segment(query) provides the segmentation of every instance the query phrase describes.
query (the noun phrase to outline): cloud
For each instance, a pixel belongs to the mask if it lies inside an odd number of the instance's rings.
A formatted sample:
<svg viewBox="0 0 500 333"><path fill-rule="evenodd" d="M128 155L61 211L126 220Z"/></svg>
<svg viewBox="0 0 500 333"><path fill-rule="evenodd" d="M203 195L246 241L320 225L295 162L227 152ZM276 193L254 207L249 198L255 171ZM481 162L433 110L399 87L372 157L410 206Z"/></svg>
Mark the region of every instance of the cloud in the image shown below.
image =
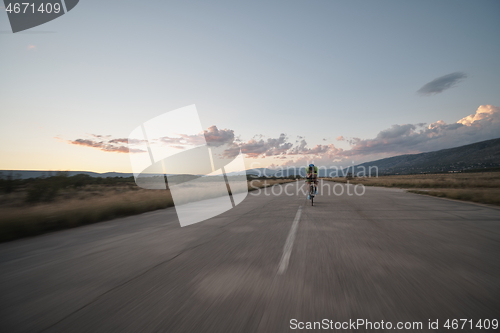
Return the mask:
<svg viewBox="0 0 500 333"><path fill-rule="evenodd" d="M178 145L176 146L193 146L205 144L205 140L204 139L203 134L191 135L181 134L180 133L178 137L163 137L159 139L160 143L161 143L168 146Z"/></svg>
<svg viewBox="0 0 500 333"><path fill-rule="evenodd" d="M455 72L435 79L425 85L416 92L422 95L431 95L440 93L454 86L459 82L467 77L466 73L460 72Z"/></svg>
<svg viewBox="0 0 500 333"><path fill-rule="evenodd" d="M195 135L179 134L175 137L163 137L159 140L163 143L168 145L187 146L194 146L201 145L206 143L208 146L217 147L221 146L225 144L232 144L235 139L234 130L224 129L219 130L216 125L212 125L206 130L201 133Z"/></svg>
<svg viewBox="0 0 500 333"><path fill-rule="evenodd" d="M363 139L355 137L350 139L340 135L335 139L350 144L350 149L337 148L334 144L320 144L310 147L304 136L298 136L291 140L284 132L276 137L268 138L261 134L254 135L252 139L245 141L235 138L234 131L229 129L218 129L215 125L202 132L196 135L177 134L177 137L164 137L150 145L167 145L171 148L180 149L187 149L191 146L205 143L213 147L220 147L219 153L224 157L229 158L237 156L241 151L248 158L261 158L272 157L282 161L284 165L300 165L313 160L316 164L330 165L334 163L341 162L350 164L352 161L363 162L391 156L432 151L459 146L500 137L500 108L492 105L482 105L473 113L460 119L454 123L448 124L441 120L428 124L423 123L409 124L396 124L379 132L374 138ZM99 135L92 135L92 139L78 139L71 141L65 141L71 144L95 148L106 152L121 153L144 153L143 140L138 140L129 142L128 139Z"/></svg>
<svg viewBox="0 0 500 333"><path fill-rule="evenodd" d="M185 149L191 146L201 145L207 143L208 146L217 147L221 146L225 144L232 145L235 139L234 130L224 129L219 130L216 126L210 126L208 129L201 133L194 135L180 134L176 137L163 137L158 141L149 143L153 145L158 144L177 149ZM74 145L84 146L98 149L106 152L119 153L142 153L147 151L140 148L144 146L145 141L136 139L118 138L113 139L110 135L91 134L91 139L80 139L65 141ZM133 147L139 145L141 147Z"/></svg>
<svg viewBox="0 0 500 333"><path fill-rule="evenodd" d="M400 154L431 151L459 146L495 138L500 137L500 108L492 105L481 105L475 113L463 118L452 124L447 124L443 121L439 120L426 126L422 123L414 124L394 125L390 128L382 131L373 139L359 140L352 142L352 149L343 153L352 156L356 155L381 153L388 154Z"/></svg>
<svg viewBox="0 0 500 333"><path fill-rule="evenodd" d="M226 157L233 157L239 154L240 151L249 158L276 157L274 158L284 159L288 157L312 155L317 156L331 156L343 150L341 149L337 149L333 144L323 145L317 145L309 149L307 142L303 137L299 136L300 140L295 141L296 144L290 142L286 134L282 133L278 138L272 138L256 140L252 139L247 142L236 143L224 151L223 155ZM261 134L257 137L263 137Z"/></svg>
<svg viewBox="0 0 500 333"><path fill-rule="evenodd" d="M312 148L308 148L307 143L303 138L298 145L294 147L287 151L287 155L323 155L330 156L339 153L343 149L337 149L333 144L323 145L316 145Z"/></svg>
<svg viewBox="0 0 500 333"><path fill-rule="evenodd" d="M204 131L205 140L209 146L221 146L225 144L232 144L235 139L234 130L224 129L219 130L215 125L208 127L208 130Z"/></svg>
<svg viewBox="0 0 500 333"><path fill-rule="evenodd" d="M94 148L98 149L102 151L116 153L142 153L147 151L135 148L130 148L121 144L122 143L126 143L128 139L116 139L105 141L101 141L90 139L78 139L74 140L65 141L70 144L88 147Z"/></svg>
<svg viewBox="0 0 500 333"><path fill-rule="evenodd" d="M247 142L236 143L224 151L224 156L229 157L233 157L238 155L240 151L248 156L247 157L253 158L269 156L274 156L284 154L291 148L292 148L293 144L288 141L287 135L283 133L277 138L269 138L266 140L262 139L263 136L264 135L257 135L252 139ZM255 139L256 137L261 139Z"/></svg>
<svg viewBox="0 0 500 333"><path fill-rule="evenodd" d="M234 140L234 131L229 129L219 130L216 126L212 126L203 133L209 145L223 146L222 155L228 158L236 157L241 151L248 158L260 158L271 157L286 160L285 164L298 163L311 160L327 162L338 161L367 160L397 155L430 151L458 146L494 138L500 137L500 108L490 105L482 105L472 114L459 120L455 123L446 124L442 119L428 125L424 123L408 124L396 124L379 132L374 138L364 139L354 137L347 139L343 136L338 136L335 140L350 143L350 149L337 148L334 144L321 144L310 146L302 135L291 140L284 132L276 137L267 138L261 134L256 134L248 141ZM178 138L163 138L162 141L178 148L191 144L196 144L202 135L190 136L179 134Z"/></svg>
<svg viewBox="0 0 500 333"><path fill-rule="evenodd" d="M34 45L28 45L27 48L28 51L36 50L38 48Z"/></svg>
<svg viewBox="0 0 500 333"><path fill-rule="evenodd" d="M499 113L499 108L492 105L481 105L476 111L475 113L461 119L456 123L458 123L469 126L473 124L474 122L492 117L494 117L495 114Z"/></svg>
<svg viewBox="0 0 500 333"><path fill-rule="evenodd" d="M500 137L500 108L492 105L481 105L474 113L461 119L454 123L448 124L441 120L428 124L423 123L411 124L397 124L381 131L373 138L368 139L352 138L345 141L352 145L350 149L343 150L335 148L332 144L324 153L322 149L316 149L321 153L317 155L303 155L299 154L297 159L286 161L285 166L303 165L312 162L319 165L349 165L353 162L360 163L398 155L426 152L455 147ZM295 147L291 151L308 151L299 147Z"/></svg>
<svg viewBox="0 0 500 333"><path fill-rule="evenodd" d="M90 135L96 138L109 138L112 136L110 135L102 135L92 134ZM123 139L121 140L125 140L127 139Z"/></svg>

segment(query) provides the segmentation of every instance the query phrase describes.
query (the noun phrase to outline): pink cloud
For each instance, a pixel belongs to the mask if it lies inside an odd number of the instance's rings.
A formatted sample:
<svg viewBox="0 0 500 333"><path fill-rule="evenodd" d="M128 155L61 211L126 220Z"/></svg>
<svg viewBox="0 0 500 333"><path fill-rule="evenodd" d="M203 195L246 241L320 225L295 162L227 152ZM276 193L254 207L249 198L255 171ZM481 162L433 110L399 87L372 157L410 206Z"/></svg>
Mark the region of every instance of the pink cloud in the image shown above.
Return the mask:
<svg viewBox="0 0 500 333"><path fill-rule="evenodd" d="M394 125L387 129L381 131L373 138L366 139L354 138L345 141L351 145L351 149L343 150L332 147L325 152L320 148L311 150L323 153L314 157L315 163L323 163L331 166L333 162L350 164L353 160L359 163L397 155L426 152L455 147L500 137L500 108L492 105L481 105L474 113L459 120L455 123L447 124L442 119L428 125L423 123ZM299 146L293 148L291 152L297 151L298 159L287 161L285 165L299 165L313 161L312 156L301 155L299 151L305 151Z"/></svg>
<svg viewBox="0 0 500 333"><path fill-rule="evenodd" d="M397 155L430 151L453 147L500 137L500 108L492 105L482 105L472 114L462 118L455 123L446 124L442 119L428 125L424 123L410 124L396 124L379 132L374 138L363 139L359 138L351 138L347 139L342 135L337 137L336 141L344 141L350 144L350 149L337 148L334 144L320 144L310 147L304 137L299 136L291 142L286 134L282 133L277 137L267 138L261 134L256 135L246 142L235 138L234 131L229 129L218 129L215 125L196 135L179 134L175 137L164 137L157 141L150 144L165 144L172 148L185 149L190 146L204 144L215 147L222 147L222 155L228 159L237 156L240 151L248 158L257 158L274 157L284 161L288 165L298 164L313 160L330 164L334 161L357 161L362 162L372 159L387 157ZM113 139L109 136L93 134L91 139L76 139L67 143L103 150L101 151L119 153L140 153L146 150L127 146L139 144L143 145L145 141L139 140L131 142L123 138Z"/></svg>
<svg viewBox="0 0 500 333"><path fill-rule="evenodd" d="M160 140L163 144L181 146L201 145L206 143L210 146L218 147L227 144L232 144L235 139L234 132L233 130L225 129L219 129L214 125L201 133L194 135L180 134L176 137L162 137Z"/></svg>
<svg viewBox="0 0 500 333"><path fill-rule="evenodd" d="M464 125L469 126L473 125L475 122L493 117L496 115L500 114L500 108L492 105L481 105L476 111L475 113L463 118L456 122Z"/></svg>
<svg viewBox="0 0 500 333"><path fill-rule="evenodd" d="M125 139L117 139L106 141L100 141L88 139L77 139L75 140L65 141L70 144L94 148L98 149L105 152L118 153L142 153L146 151L140 149L134 148L130 148L126 146L118 144L116 143L120 143Z"/></svg>

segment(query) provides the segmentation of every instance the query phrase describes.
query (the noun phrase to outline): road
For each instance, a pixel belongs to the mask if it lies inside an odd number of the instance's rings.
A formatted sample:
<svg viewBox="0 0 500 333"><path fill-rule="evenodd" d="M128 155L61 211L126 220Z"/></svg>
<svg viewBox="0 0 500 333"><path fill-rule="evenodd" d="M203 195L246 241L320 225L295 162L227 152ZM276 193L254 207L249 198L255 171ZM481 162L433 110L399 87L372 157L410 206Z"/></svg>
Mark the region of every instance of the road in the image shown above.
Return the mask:
<svg viewBox="0 0 500 333"><path fill-rule="evenodd" d="M311 322L327 319L340 322L361 319L377 322L423 322L423 328L405 331L426 332L429 319L442 325L448 319L500 319L500 209L407 193L400 189L368 188L363 196L347 195L347 185L337 185L345 190L341 196L325 193L316 197L315 207L311 207L302 194L289 196L279 191L283 186L274 187L274 194L254 191L236 208L204 222L181 228L172 208L6 243L0 245L0 332L292 332L290 321ZM364 326L354 331L352 327L338 330L344 332L372 332Z"/></svg>

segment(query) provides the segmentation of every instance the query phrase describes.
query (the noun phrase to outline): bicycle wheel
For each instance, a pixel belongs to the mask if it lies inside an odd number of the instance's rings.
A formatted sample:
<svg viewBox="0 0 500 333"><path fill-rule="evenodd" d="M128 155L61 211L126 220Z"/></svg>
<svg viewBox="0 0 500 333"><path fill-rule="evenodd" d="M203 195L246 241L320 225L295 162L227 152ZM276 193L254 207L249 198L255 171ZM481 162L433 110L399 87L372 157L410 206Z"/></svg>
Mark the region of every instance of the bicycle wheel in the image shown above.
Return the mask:
<svg viewBox="0 0 500 333"><path fill-rule="evenodd" d="M311 200L311 205L313 206L315 191L314 185L311 184L310 187L310 195L309 193Z"/></svg>

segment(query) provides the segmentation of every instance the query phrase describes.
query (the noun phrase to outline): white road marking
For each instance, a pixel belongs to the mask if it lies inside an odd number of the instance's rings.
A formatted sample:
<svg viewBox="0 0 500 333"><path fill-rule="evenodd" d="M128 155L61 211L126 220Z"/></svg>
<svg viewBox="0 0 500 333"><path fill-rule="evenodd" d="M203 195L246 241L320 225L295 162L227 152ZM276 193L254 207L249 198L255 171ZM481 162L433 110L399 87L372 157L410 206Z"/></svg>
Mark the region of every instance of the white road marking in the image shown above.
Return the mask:
<svg viewBox="0 0 500 333"><path fill-rule="evenodd" d="M286 270L288 265L294 241L296 232L301 215L302 211L302 206L300 206L297 212L295 217L291 228L286 241L285 244L282 257L279 266L278 271L278 275L279 275L283 274Z"/></svg>

